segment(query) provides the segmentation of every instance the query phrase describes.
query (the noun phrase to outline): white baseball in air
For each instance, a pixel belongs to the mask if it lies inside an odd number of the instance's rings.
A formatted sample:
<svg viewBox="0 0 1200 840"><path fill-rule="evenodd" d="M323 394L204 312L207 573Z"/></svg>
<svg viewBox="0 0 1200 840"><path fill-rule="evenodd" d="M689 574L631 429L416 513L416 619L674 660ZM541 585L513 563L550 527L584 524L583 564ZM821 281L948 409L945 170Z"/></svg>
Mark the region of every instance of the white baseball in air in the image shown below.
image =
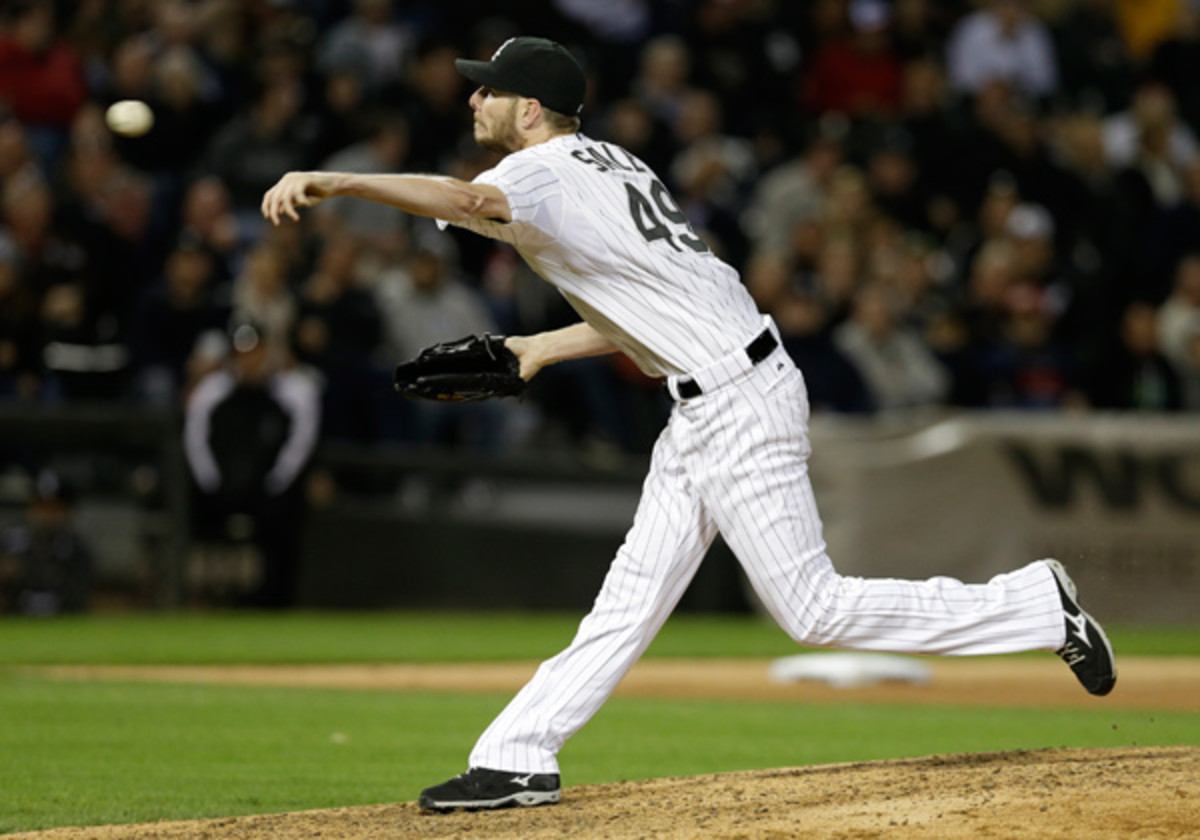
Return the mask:
<svg viewBox="0 0 1200 840"><path fill-rule="evenodd" d="M106 111L106 123L112 132L127 137L138 137L147 133L154 124L154 116L152 110L143 100L121 100L112 104Z"/></svg>

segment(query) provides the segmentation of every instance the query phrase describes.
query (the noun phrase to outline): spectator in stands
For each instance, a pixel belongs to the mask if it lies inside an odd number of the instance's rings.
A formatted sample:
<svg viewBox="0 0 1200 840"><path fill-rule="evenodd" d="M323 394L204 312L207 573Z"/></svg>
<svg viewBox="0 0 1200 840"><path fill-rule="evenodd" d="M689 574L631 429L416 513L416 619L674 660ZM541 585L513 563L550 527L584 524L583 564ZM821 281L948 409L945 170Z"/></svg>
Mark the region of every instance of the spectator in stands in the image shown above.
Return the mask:
<svg viewBox="0 0 1200 840"><path fill-rule="evenodd" d="M185 452L195 486L193 517L194 536L203 541L220 542L238 538L236 522L248 519L252 526L250 538L260 553L261 573L256 588L245 594L244 603L269 609L294 605L306 508L304 477L319 436L320 400L318 387L309 372L280 366L267 344L266 335L250 321L235 321L229 336L231 355L228 364L204 377L188 397L183 433Z"/></svg>
<svg viewBox="0 0 1200 840"><path fill-rule="evenodd" d="M38 298L17 264L16 255L11 243L0 238L0 400L15 400L28 401L35 398L40 387L40 347L38 331Z"/></svg>
<svg viewBox="0 0 1200 840"><path fill-rule="evenodd" d="M760 247L752 256L747 265L744 281L762 310L771 314L788 304L788 299L795 294L820 303L822 295L817 276L822 250L825 244L825 229L819 217L812 216L796 221L791 227L789 239L779 248Z"/></svg>
<svg viewBox="0 0 1200 840"><path fill-rule="evenodd" d="M673 145L666 128L656 121L645 103L632 97L626 97L615 101L608 105L601 118L601 127L592 135L606 138L628 150L651 167L655 171L666 171L673 153Z"/></svg>
<svg viewBox="0 0 1200 840"><path fill-rule="evenodd" d="M338 70L353 68L364 81L371 98L377 98L401 84L406 65L416 47L414 33L395 19L393 0L354 0L351 13L331 27L320 41L317 63L317 70L326 75Z"/></svg>
<svg viewBox="0 0 1200 840"><path fill-rule="evenodd" d="M61 216L56 213L52 193L36 169L27 169L8 180L4 187L3 216L17 267L38 303L37 331L41 365L46 373L43 397L53 399L114 399L123 393L128 357L121 314L113 308L118 298L107 293L124 280L101 273L83 239L62 223Z"/></svg>
<svg viewBox="0 0 1200 840"><path fill-rule="evenodd" d="M1148 167L1147 176L1160 203L1169 204L1174 196L1174 190L1167 181L1170 170L1190 165L1200 154L1200 144L1192 130L1178 116L1174 94L1162 83L1148 79L1138 87L1128 108L1107 117L1104 123L1104 147L1108 163L1114 167Z"/></svg>
<svg viewBox="0 0 1200 840"><path fill-rule="evenodd" d="M293 343L299 360L319 372L323 381L323 427L326 438L367 442L380 437L377 425L379 399L395 397L390 392L390 371L376 365L375 355L382 341L382 324L374 298L360 283L360 269L363 249L358 241L346 234L337 234L324 239L314 270L301 289Z"/></svg>
<svg viewBox="0 0 1200 840"><path fill-rule="evenodd" d="M196 241L213 257L216 282L219 286L230 281L253 237L251 231L242 226L232 209L229 191L220 178L211 175L197 178L185 188L180 211L180 236Z"/></svg>
<svg viewBox="0 0 1200 840"><path fill-rule="evenodd" d="M902 69L901 63L892 50L889 38L890 5L882 0L851 0L849 7L851 31L848 37L834 39L820 45L807 66L803 79L802 100L810 113L817 115L835 113L862 119L886 119L894 116L900 106Z"/></svg>
<svg viewBox="0 0 1200 840"><path fill-rule="evenodd" d="M847 0L815 0L811 3L803 4L797 35L802 54L809 55L814 54L821 45L846 36L850 28L847 5Z"/></svg>
<svg viewBox="0 0 1200 840"><path fill-rule="evenodd" d="M68 233L62 230L55 213L53 196L40 170L30 166L5 180L1 209L6 238L18 267L39 297L53 284L77 279L86 267L87 255L82 246Z"/></svg>
<svg viewBox="0 0 1200 840"><path fill-rule="evenodd" d="M27 131L23 123L0 109L0 190L8 179L28 169L40 172L40 166L32 154Z"/></svg>
<svg viewBox="0 0 1200 840"><path fill-rule="evenodd" d="M42 359L46 372L45 398L50 401L75 401L114 400L124 396L129 363L129 350L118 334L115 318L89 310L86 291L81 283L58 283L46 291L41 306Z"/></svg>
<svg viewBox="0 0 1200 840"><path fill-rule="evenodd" d="M982 7L959 20L950 33L946 45L946 56L949 84L954 91L969 96L977 95L984 87L998 80L1006 82L1016 90L1030 97L1044 99L1053 95L1059 88L1057 60L1049 30L1027 9L1027 0L986 0Z"/></svg>
<svg viewBox="0 0 1200 840"><path fill-rule="evenodd" d="M187 384L187 364L201 337L209 332L223 330L229 319L229 307L217 296L213 256L197 240L184 236L166 258L163 276L145 295L135 324L133 341L137 396L148 404L165 407L176 407Z"/></svg>
<svg viewBox="0 0 1200 840"><path fill-rule="evenodd" d="M866 175L874 206L905 229L929 230L933 225L930 213L931 196L918 168L914 155L913 138L902 128L894 127L884 131L871 146L866 160Z"/></svg>
<svg viewBox="0 0 1200 840"><path fill-rule="evenodd" d="M903 324L898 311L898 301L893 292L879 283L868 283L857 292L850 318L835 330L834 339L837 346L853 365L866 384L874 409L881 412L941 405L949 392L949 376L915 331Z"/></svg>
<svg viewBox="0 0 1200 840"><path fill-rule="evenodd" d="M949 4L939 3L934 0L894 0L891 21L891 38L896 54L906 65L914 61L923 61L935 56L940 56L947 34L949 21L954 13Z"/></svg>
<svg viewBox="0 0 1200 840"><path fill-rule="evenodd" d="M1062 239L1066 241L1065 224L1072 219L1078 204L1078 186L1048 145L1042 119L1037 112L1014 100L1011 107L1007 109L998 128L996 137L999 142L997 168L1011 174L1024 198L1044 206L1055 218L1064 221Z"/></svg>
<svg viewBox="0 0 1200 840"><path fill-rule="evenodd" d="M671 162L669 173L680 208L696 230L716 237L716 242L724 247L726 254L740 261L745 251L739 222L757 174L757 162L750 141L725 133L720 102L714 94L694 89L681 96L673 131L679 150Z"/></svg>
<svg viewBox="0 0 1200 840"><path fill-rule="evenodd" d="M793 232L797 224L823 215L832 178L845 159L837 125L823 120L801 152L759 178L744 217L746 230L756 252L780 254L790 249L794 241Z"/></svg>
<svg viewBox="0 0 1200 840"><path fill-rule="evenodd" d="M1200 91L1194 81L1200 76L1200 6L1188 0L1179 4L1175 26L1168 37L1157 45L1150 59L1147 71L1150 77L1160 81L1170 89L1175 98L1180 116L1195 134L1200 134Z"/></svg>
<svg viewBox="0 0 1200 840"><path fill-rule="evenodd" d="M434 37L422 41L417 47L404 91L398 98L403 105L410 129L410 165L418 170L440 171L442 159L447 156L470 123L462 108L464 99L463 78L453 63L460 56L458 47L448 40Z"/></svg>
<svg viewBox="0 0 1200 840"><path fill-rule="evenodd" d="M1052 27L1061 75L1061 83L1058 99L1074 109L1108 112L1122 107L1129 99L1139 68L1126 48L1116 13L1120 0L1079 0L1063 6L1052 23Z"/></svg>
<svg viewBox="0 0 1200 840"><path fill-rule="evenodd" d="M56 216L80 241L88 254L93 294L101 293L112 301L111 306L123 321L129 317L130 306L159 268L167 220L153 214L154 184L144 172L123 162L116 153L112 135L105 124L103 111L92 102L81 108L72 127L69 147L64 159L66 179L57 184Z"/></svg>
<svg viewBox="0 0 1200 840"><path fill-rule="evenodd" d="M1076 263L1064 256L1056 241L1056 222L1043 206L1033 203L1022 203L1010 212L1006 225L1006 236L1013 246L1016 260L1017 279L1033 284L1042 294L1041 306L1046 312L1055 330L1054 337L1071 354L1081 361L1089 360L1109 346L1119 318L1119 307L1100 272L1101 266Z"/></svg>
<svg viewBox="0 0 1200 840"><path fill-rule="evenodd" d="M962 188L955 182L961 178L960 170L955 163L960 153L957 144L960 132L947 106L945 69L937 58L926 55L906 62L903 69L900 111L893 127L911 138L913 159L923 188L929 196L930 205L927 209L927 221L936 235L943 238L972 208L961 205L955 198Z"/></svg>
<svg viewBox="0 0 1200 840"><path fill-rule="evenodd" d="M863 244L866 240L863 232L838 223L832 214L826 218L825 235L821 238L813 276L815 298L822 304L830 329L838 326L849 317L854 305L854 299L862 286L865 273L864 266L866 256ZM853 170L844 170L849 174Z"/></svg>
<svg viewBox="0 0 1200 840"><path fill-rule="evenodd" d="M1182 397L1184 409L1191 412L1200 412L1200 329L1196 329L1189 337L1187 341L1188 354L1186 364L1179 367L1182 386Z"/></svg>
<svg viewBox="0 0 1200 840"><path fill-rule="evenodd" d="M1194 337L1200 333L1200 253L1194 251L1180 260L1175 271L1173 292L1159 308L1157 321L1159 348L1181 374L1190 373L1195 364Z"/></svg>
<svg viewBox="0 0 1200 840"><path fill-rule="evenodd" d="M0 9L0 102L6 103L12 114L26 126L32 147L43 168L51 170L66 140L67 131L88 93L81 58L71 45L57 35L54 0L7 0Z"/></svg>
<svg viewBox="0 0 1200 840"><path fill-rule="evenodd" d="M1149 219L1129 196L1129 183L1106 161L1103 143L1103 123L1100 115L1083 110L1064 116L1059 122L1054 141L1055 154L1070 174L1079 191L1076 209L1066 221L1075 234L1076 247L1092 248L1112 279L1108 283L1132 286L1122 278L1137 277L1139 286L1144 279L1148 287L1158 286L1160 281L1148 275L1160 273L1158 267L1148 271L1149 266L1145 257ZM1147 288L1129 288L1127 292L1148 298L1158 296Z"/></svg>
<svg viewBox="0 0 1200 840"><path fill-rule="evenodd" d="M106 105L119 100L132 99L149 102L155 101L156 93L154 85L155 65L155 46L148 35L141 33L129 34L117 45L109 61L109 74L102 93Z"/></svg>
<svg viewBox="0 0 1200 840"><path fill-rule="evenodd" d="M904 323L923 332L931 319L945 311L949 307L953 280L948 262L932 238L913 230L906 230L879 250L874 259L873 275L888 286L897 297Z"/></svg>
<svg viewBox="0 0 1200 840"><path fill-rule="evenodd" d="M762 309L772 314L780 328L786 346L810 381L810 399L827 411L862 412L874 406L865 374L854 367L845 347L832 338L849 317L875 254L892 244L872 229L872 208L863 191L862 175L848 166L835 171L827 213L794 224L789 251L778 253L762 250L750 261L745 280Z"/></svg>
<svg viewBox="0 0 1200 840"><path fill-rule="evenodd" d="M1177 204L1164 210L1155 220L1149 232L1153 241L1151 259L1152 265L1172 268L1200 243L1200 158L1190 164L1183 172L1183 197ZM1154 296L1156 300L1165 299L1170 285L1164 282L1162 294ZM1169 275L1169 268L1165 268L1164 275Z"/></svg>
<svg viewBox="0 0 1200 840"><path fill-rule="evenodd" d="M331 69L320 81L319 96L314 112L317 129L313 155L319 160L326 160L332 155L364 139L371 131L370 116L374 107L370 99L360 72L351 66Z"/></svg>
<svg viewBox="0 0 1200 840"><path fill-rule="evenodd" d="M1092 405L1096 408L1155 412L1178 411L1183 407L1182 379L1172 364L1159 350L1157 336L1157 313L1152 305L1139 301L1129 305L1122 318L1119 344L1110 345L1088 373L1087 394Z"/></svg>
<svg viewBox="0 0 1200 840"><path fill-rule="evenodd" d="M804 375L810 407L815 412L859 414L874 411L872 396L858 369L839 347L828 327L826 310L819 301L804 292L797 292L779 301L770 311L780 331L784 346Z"/></svg>
<svg viewBox="0 0 1200 840"><path fill-rule="evenodd" d="M269 354L273 365L281 367L291 354L290 344L297 313L297 302L289 287L286 270L287 258L281 249L268 241L263 241L254 247L247 256L241 269L234 280L232 290L232 307L234 316L254 323Z"/></svg>
<svg viewBox="0 0 1200 840"><path fill-rule="evenodd" d="M217 79L222 101L230 105L231 112L243 108L250 97L249 90L251 82L249 68L254 59L254 52L263 35L262 26L267 16L254 20L251 16L252 10L237 0L209 0L196 8L194 42Z"/></svg>
<svg viewBox="0 0 1200 840"><path fill-rule="evenodd" d="M387 357L396 360L412 359L426 346L472 334L496 330L481 294L454 275L452 240L446 235L423 232L407 266L389 271L379 278L374 294L383 315ZM410 403L412 430L408 437L418 444L460 445L494 452L506 440L505 420L511 407L507 402L497 400L474 403Z"/></svg>
<svg viewBox="0 0 1200 840"><path fill-rule="evenodd" d="M1031 202L1024 202L1013 207L1006 218L1004 232L1007 239L1013 246L1017 279L1027 281L1049 292L1051 305L1065 307L1071 290L1057 273L1057 256L1055 244L1056 225L1053 216L1041 205Z"/></svg>
<svg viewBox="0 0 1200 840"><path fill-rule="evenodd" d="M766 16L752 3L704 0L696 4L681 26L659 23L662 29L679 33L688 45L690 70L689 83L707 90L717 96L728 121L728 130L737 135L755 140L764 168L775 162L780 140L796 136L804 121L803 115L781 104L795 98L796 78L808 54L798 42L809 3L777 4L772 15ZM619 79L624 90L624 76Z"/></svg>
<svg viewBox="0 0 1200 840"><path fill-rule="evenodd" d="M352 236L367 244L372 251L393 263L408 244L407 232L412 217L394 208L377 203L335 198L321 203L315 210L315 220L326 235L339 233ZM320 168L330 171L365 173L380 173L406 171L410 145L408 121L398 112L381 112L375 116L368 134L364 139L340 150L322 163Z"/></svg>
<svg viewBox="0 0 1200 840"><path fill-rule="evenodd" d="M591 36L609 45L616 46L644 41L650 29L653 17L652 0L626 0L603 7L598 6L588 0L552 0L553 5L562 15L585 28Z"/></svg>
<svg viewBox="0 0 1200 840"><path fill-rule="evenodd" d="M205 172L219 177L229 190L233 210L248 224L256 217L262 193L270 186L278 172L293 169L308 169L316 163L313 157L317 137L316 123L303 113L304 91L299 79L280 79L266 84L247 113L240 113L218 131L209 146L201 166Z"/></svg>
<svg viewBox="0 0 1200 840"><path fill-rule="evenodd" d="M1085 406L1087 401L1080 391L1080 373L1076 359L1055 336L1057 313L1045 290L1027 279L1017 279L1009 287L1005 296L1005 308L1000 321L998 338L982 345L976 372L985 390L985 405L990 408L1009 409L1050 410Z"/></svg>
<svg viewBox="0 0 1200 840"><path fill-rule="evenodd" d="M952 388L952 402L957 405L980 408L987 403L987 394L978 372L983 354L987 348L1001 340L1009 292L1017 281L1016 257L1012 245L1001 236L985 240L972 260L955 306L956 317L964 327L964 335L955 335L953 329L943 338L946 347L963 361L953 369L956 375Z"/></svg>
<svg viewBox="0 0 1200 840"><path fill-rule="evenodd" d="M685 41L677 35L664 34L651 39L643 47L638 72L631 85L631 94L647 108L659 125L669 129L675 124L682 106L682 99L690 89L690 79L692 71L690 51Z"/></svg>
<svg viewBox="0 0 1200 840"><path fill-rule="evenodd" d="M970 285L976 256L988 242L1003 238L1006 234L1006 223L1011 211L1021 201L1021 194L1010 174L1003 171L997 171L991 175L983 186L982 196L973 215L965 218L952 227L944 241L944 249L951 262L953 275L960 281L964 288Z"/></svg>
<svg viewBox="0 0 1200 840"><path fill-rule="evenodd" d="M949 260L933 241L913 232L906 232L890 248L884 259L877 257L874 275L898 296L900 313L904 324L914 330L949 375L949 388L944 401L953 405L969 405L970 383L973 374L971 337L961 304L961 290L955 286Z"/></svg>
<svg viewBox="0 0 1200 840"><path fill-rule="evenodd" d="M136 94L115 89L108 90L103 100L106 104L116 99L141 98L151 106L154 117L153 124L145 135L133 138L115 137L116 148L123 159L155 177L171 202L178 202L181 185L201 157L219 123L213 95L205 91L205 70L198 55L188 46L174 46L152 57L144 39L129 39L130 45L122 48L135 49L140 61L144 52L148 61L146 89Z"/></svg>
<svg viewBox="0 0 1200 840"><path fill-rule="evenodd" d="M835 170L830 178L823 218L830 231L837 234L845 234L852 237L862 237L866 235L869 227L878 215L863 171L855 165L844 165Z"/></svg>
<svg viewBox="0 0 1200 840"><path fill-rule="evenodd" d="M74 524L75 493L58 474L50 470L42 470L36 475L23 522L0 530L0 613L18 613L43 616L86 610L92 582L94 561L93 551Z"/></svg>

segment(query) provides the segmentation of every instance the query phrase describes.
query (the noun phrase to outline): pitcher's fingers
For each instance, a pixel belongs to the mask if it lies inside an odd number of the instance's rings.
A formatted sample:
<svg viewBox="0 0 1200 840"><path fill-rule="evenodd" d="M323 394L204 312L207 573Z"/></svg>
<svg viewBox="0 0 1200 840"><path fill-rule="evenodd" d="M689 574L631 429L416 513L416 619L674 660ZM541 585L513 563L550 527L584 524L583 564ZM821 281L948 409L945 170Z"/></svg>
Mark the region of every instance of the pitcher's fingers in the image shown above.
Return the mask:
<svg viewBox="0 0 1200 840"><path fill-rule="evenodd" d="M279 225L279 218L281 199L278 191L273 189L264 196L262 209L263 215L275 225Z"/></svg>
<svg viewBox="0 0 1200 840"><path fill-rule="evenodd" d="M279 224L282 216L287 216L294 220L298 221L299 217L293 206L293 200L291 196L285 192L280 191L273 196L269 206L270 213L269 217L275 225Z"/></svg>

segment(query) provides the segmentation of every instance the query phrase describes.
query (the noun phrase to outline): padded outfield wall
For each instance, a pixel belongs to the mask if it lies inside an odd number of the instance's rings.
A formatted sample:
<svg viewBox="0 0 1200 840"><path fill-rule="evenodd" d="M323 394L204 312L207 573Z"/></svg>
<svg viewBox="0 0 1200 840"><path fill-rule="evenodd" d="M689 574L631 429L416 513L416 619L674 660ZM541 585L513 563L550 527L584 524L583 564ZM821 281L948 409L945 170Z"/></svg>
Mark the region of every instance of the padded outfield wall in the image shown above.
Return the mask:
<svg viewBox="0 0 1200 840"><path fill-rule="evenodd" d="M1048 554L1066 562L1093 611L1111 621L1200 623L1200 423L1195 416L989 413L910 416L866 421L826 415L813 418L811 470L831 555L843 574L920 578L944 573L975 582ZM493 460L457 453L325 446L316 465L338 489L304 526L301 604L318 607L426 607L587 609L634 513L646 464L642 459L609 459L600 465L567 453L528 453ZM132 593L135 603L158 606L188 604L187 469L179 450L179 418L121 407L24 408L0 406L0 439L7 462L53 463L76 481L76 522L95 548L98 586ZM730 552L718 541L680 607L691 610L736 611L754 608ZM0 526L20 519L23 507L11 464L0 475Z"/></svg>
<svg viewBox="0 0 1200 840"><path fill-rule="evenodd" d="M1096 415L1058 416L988 414L862 422L825 416L814 419L812 474L832 558L842 573L869 576L922 577L945 574L977 582L1043 556L1056 556L1068 565L1092 610L1110 619L1140 622L1200 621L1200 424L1193 419ZM319 515L311 536L306 599L328 605L375 604L586 608L633 514L638 494L637 467L630 464L624 479L591 484L585 474L569 481L460 473L460 489L421 507L395 503ZM682 605L684 609L737 610L751 606L731 554L718 540Z"/></svg>

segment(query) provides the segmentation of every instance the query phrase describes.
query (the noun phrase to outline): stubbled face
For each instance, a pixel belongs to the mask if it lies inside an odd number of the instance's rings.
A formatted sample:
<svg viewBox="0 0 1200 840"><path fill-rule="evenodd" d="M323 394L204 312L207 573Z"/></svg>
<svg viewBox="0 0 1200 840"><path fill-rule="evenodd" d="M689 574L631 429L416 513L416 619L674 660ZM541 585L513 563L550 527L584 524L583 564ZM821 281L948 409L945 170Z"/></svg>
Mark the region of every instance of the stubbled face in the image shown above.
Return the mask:
<svg viewBox="0 0 1200 840"><path fill-rule="evenodd" d="M486 150L505 155L523 148L517 125L517 112L520 98L516 95L499 92L485 86L477 89L472 95L469 101L474 113L474 136L477 143Z"/></svg>

